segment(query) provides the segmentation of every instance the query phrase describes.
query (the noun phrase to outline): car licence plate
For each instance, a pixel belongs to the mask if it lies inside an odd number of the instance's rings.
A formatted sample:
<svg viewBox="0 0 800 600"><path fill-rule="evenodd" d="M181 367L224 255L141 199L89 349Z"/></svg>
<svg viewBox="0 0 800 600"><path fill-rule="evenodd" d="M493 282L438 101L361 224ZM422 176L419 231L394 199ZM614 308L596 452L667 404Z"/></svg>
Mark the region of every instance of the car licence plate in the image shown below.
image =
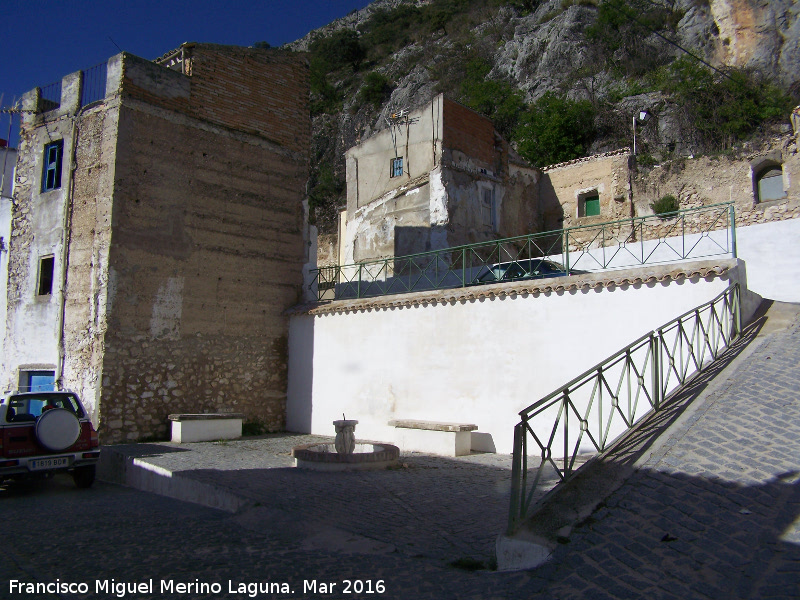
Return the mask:
<svg viewBox="0 0 800 600"><path fill-rule="evenodd" d="M69 457L56 457L54 458L37 459L29 461L29 470L40 470L64 467L69 465Z"/></svg>

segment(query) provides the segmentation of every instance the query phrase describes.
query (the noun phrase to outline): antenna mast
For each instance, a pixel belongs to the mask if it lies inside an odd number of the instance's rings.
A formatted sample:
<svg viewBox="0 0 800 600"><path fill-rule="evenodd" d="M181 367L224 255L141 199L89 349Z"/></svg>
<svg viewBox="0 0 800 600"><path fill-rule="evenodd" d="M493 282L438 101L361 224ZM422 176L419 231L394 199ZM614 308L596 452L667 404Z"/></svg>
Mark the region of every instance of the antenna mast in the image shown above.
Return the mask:
<svg viewBox="0 0 800 600"><path fill-rule="evenodd" d="M406 155L408 150L408 141L410 125L419 121L418 117L412 118L408 117L410 111L406 108L400 108L400 109L392 111L391 115L384 118L389 128L394 150L395 157L399 156L397 145L397 136L403 126L405 126L406 148ZM406 170L408 167L408 160L406 160Z"/></svg>

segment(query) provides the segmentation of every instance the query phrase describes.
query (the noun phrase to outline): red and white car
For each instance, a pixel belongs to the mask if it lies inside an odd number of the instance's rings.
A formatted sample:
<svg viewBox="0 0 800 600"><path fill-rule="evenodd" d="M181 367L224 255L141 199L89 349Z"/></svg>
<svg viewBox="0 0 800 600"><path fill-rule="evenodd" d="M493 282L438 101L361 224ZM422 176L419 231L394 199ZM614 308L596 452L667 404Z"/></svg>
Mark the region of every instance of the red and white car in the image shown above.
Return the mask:
<svg viewBox="0 0 800 600"><path fill-rule="evenodd" d="M50 476L56 472L69 472L78 488L89 488L94 481L96 468L100 455L98 436L77 395L69 391L45 391L41 392L9 392L0 401L0 482Z"/></svg>

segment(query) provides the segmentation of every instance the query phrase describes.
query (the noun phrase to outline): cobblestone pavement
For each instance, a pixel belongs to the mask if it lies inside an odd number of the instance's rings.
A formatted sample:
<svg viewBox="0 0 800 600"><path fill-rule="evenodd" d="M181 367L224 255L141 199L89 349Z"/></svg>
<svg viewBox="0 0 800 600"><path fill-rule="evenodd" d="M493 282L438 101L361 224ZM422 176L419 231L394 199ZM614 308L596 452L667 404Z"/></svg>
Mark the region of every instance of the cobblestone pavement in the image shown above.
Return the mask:
<svg viewBox="0 0 800 600"><path fill-rule="evenodd" d="M640 462L633 475L555 552L551 561L533 572L533 580L525 587L531 593L539 591L543 598L634 598L663 599L800 598L800 326L797 307L786 311L792 322L788 328L753 341L751 351L715 388L697 399L684 419L679 420L666 432L666 440Z"/></svg>
<svg viewBox="0 0 800 600"><path fill-rule="evenodd" d="M278 435L232 442L184 445L146 444L116 448L160 468L165 477L184 477L226 488L250 501L243 509L232 514L100 482L91 491L75 490L67 479L57 479L40 490L1 489L3 558L0 562L0 598L123 598L106 590L95 593L95 581L154 582L154 592L125 594L125 598L412 598L416 599L619 598L800 598L800 324L794 311L789 327L755 339L722 380L694 401L641 460L633 475L558 547L550 562L530 572L510 573L465 569L490 565L495 536L505 528L511 457L483 453L451 460L416 454L404 455L400 469L376 472L336 473L308 472L291 468L290 447L322 437ZM32 582L89 582L90 594L10 594L10 579ZM158 590L162 580L221 585L221 592L170 593ZM266 581L285 584L291 593L229 593L229 586ZM347 579L361 581L360 593L344 593ZM304 581L317 580L316 590L304 589ZM330 594L321 583L338 583Z"/></svg>

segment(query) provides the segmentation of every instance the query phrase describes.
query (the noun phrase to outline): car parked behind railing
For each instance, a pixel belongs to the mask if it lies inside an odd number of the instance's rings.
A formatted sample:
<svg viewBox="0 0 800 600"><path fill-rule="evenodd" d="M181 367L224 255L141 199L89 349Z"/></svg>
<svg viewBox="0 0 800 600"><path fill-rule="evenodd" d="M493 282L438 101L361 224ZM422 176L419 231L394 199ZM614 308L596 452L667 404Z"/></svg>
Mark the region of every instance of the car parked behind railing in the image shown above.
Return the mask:
<svg viewBox="0 0 800 600"><path fill-rule="evenodd" d="M529 279L540 279L586 273L586 271L571 269L568 273L566 268L559 263L542 258L533 258L494 264L486 267L471 284L475 285Z"/></svg>

